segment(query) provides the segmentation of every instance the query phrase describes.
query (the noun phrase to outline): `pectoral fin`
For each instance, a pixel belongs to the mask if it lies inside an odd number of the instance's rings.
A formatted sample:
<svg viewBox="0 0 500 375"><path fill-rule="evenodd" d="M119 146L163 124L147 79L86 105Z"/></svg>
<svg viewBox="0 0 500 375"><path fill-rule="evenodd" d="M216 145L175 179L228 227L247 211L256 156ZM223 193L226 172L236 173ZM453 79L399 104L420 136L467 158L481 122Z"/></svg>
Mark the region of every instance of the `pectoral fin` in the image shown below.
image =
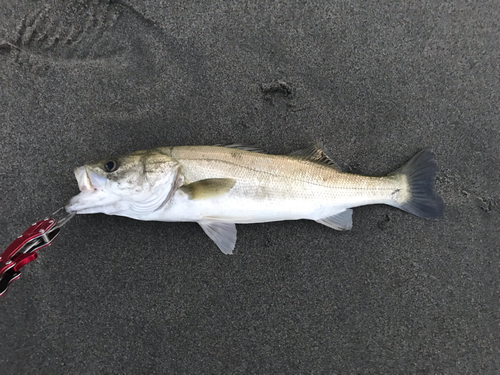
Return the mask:
<svg viewBox="0 0 500 375"><path fill-rule="evenodd" d="M216 244L224 254L232 254L235 246L237 235L236 227L234 223L218 222L198 222L204 231Z"/></svg>
<svg viewBox="0 0 500 375"><path fill-rule="evenodd" d="M226 193L233 187L236 182L234 179L226 178L214 178L212 179L206 179L197 181L181 187L180 190L187 194L189 198L194 200L203 199L207 199L215 197L220 196Z"/></svg>
<svg viewBox="0 0 500 375"><path fill-rule="evenodd" d="M346 230L350 230L352 227L352 217L353 209L347 209L339 213L316 221L319 223L334 229L342 231Z"/></svg>

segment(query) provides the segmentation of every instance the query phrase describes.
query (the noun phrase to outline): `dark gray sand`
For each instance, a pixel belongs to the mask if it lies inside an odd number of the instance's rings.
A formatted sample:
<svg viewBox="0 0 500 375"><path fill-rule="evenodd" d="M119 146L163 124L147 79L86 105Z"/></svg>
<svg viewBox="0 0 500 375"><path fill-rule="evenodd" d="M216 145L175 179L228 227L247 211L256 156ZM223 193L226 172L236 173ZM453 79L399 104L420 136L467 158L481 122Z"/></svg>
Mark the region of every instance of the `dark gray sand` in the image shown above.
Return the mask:
<svg viewBox="0 0 500 375"><path fill-rule="evenodd" d="M224 256L196 223L145 222L102 215L80 216L71 221L51 247L40 251L40 258L28 265L0 303L0 373L30 373L498 373L500 369L500 252L499 248L500 172L500 6L497 1L414 2L404 6L391 1L372 3L349 1L328 2L252 1L225 2L145 1L35 1L3 0L0 12L0 182L0 243L2 250L31 223L53 212L78 192L72 169L94 159L158 146L237 143L257 144L273 153L286 153L318 141L346 170L375 175L390 173L426 145L435 151L439 165L436 187L447 207L441 220L425 220L387 206L371 206L355 209L353 230L341 233L309 221L285 222L239 226L235 256Z"/></svg>

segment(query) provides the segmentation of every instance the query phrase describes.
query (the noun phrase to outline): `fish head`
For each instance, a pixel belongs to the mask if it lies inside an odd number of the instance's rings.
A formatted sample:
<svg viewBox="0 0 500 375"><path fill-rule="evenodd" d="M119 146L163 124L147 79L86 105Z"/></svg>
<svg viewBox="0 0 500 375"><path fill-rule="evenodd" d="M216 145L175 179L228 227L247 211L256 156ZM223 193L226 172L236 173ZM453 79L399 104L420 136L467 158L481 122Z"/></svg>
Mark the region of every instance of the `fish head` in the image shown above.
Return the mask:
<svg viewBox="0 0 500 375"><path fill-rule="evenodd" d="M76 168L74 172L81 193L71 198L65 209L69 212L75 212L79 214L101 213L139 218L156 210L168 201L178 180L178 163L160 150L150 150L137 152L127 155L98 161Z"/></svg>

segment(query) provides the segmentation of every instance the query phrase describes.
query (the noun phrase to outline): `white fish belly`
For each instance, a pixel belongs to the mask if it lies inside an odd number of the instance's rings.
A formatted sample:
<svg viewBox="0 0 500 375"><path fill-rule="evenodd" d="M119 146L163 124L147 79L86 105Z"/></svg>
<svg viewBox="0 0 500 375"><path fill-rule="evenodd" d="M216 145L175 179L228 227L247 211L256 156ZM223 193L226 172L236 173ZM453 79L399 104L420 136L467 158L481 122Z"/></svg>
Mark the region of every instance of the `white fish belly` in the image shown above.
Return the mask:
<svg viewBox="0 0 500 375"><path fill-rule="evenodd" d="M269 201L265 200L257 202L246 199L232 199L228 197L206 200L190 200L185 197L175 197L169 205L162 213L158 213L155 220L170 221L217 221L237 223L255 223L287 220L308 219L316 220L318 218L330 216L344 209L337 207L314 206L309 202L298 201L292 202Z"/></svg>

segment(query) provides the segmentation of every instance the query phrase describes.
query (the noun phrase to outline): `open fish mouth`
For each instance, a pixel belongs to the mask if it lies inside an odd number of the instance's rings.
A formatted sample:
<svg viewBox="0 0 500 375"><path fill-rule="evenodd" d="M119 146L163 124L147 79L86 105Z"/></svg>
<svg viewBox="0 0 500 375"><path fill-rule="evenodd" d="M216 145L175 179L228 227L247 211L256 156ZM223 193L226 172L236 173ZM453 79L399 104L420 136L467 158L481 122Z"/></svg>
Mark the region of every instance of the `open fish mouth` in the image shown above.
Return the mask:
<svg viewBox="0 0 500 375"><path fill-rule="evenodd" d="M66 208L67 212L90 213L103 212L103 207L114 203L118 198L112 194L107 193L104 189L109 180L92 172L87 170L86 166L83 166L75 168L74 173L80 192L81 193L71 198Z"/></svg>
<svg viewBox="0 0 500 375"><path fill-rule="evenodd" d="M90 191L94 190L94 187L93 187L90 179L86 169L84 166L79 167L75 168L74 173L77 180L78 186L81 192Z"/></svg>
<svg viewBox="0 0 500 375"><path fill-rule="evenodd" d="M81 166L74 169L74 174L78 184L78 187L81 193L71 198L66 207L67 212L77 212L81 210L86 208L90 208L89 206L84 204L90 197L95 190L96 190L92 184L86 169L85 166Z"/></svg>
<svg viewBox="0 0 500 375"><path fill-rule="evenodd" d="M74 172L80 191L83 192L99 190L105 188L109 181L108 179L97 174L91 171L88 171L86 167L82 166L75 169Z"/></svg>

